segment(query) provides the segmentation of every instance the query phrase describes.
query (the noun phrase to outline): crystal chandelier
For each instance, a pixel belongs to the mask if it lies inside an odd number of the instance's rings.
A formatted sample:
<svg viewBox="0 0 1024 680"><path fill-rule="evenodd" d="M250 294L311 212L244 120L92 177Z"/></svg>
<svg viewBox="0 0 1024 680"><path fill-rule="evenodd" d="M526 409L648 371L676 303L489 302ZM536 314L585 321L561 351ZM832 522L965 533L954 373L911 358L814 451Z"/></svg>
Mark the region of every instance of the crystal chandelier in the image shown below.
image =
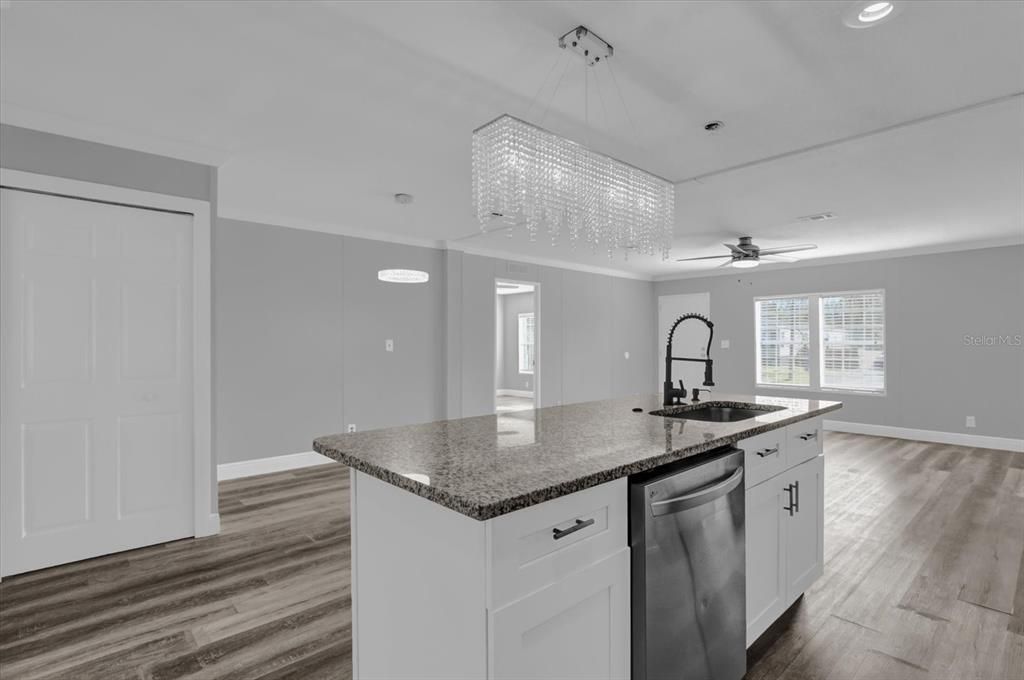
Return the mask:
<svg viewBox="0 0 1024 680"><path fill-rule="evenodd" d="M574 248L583 243L595 251L603 247L612 259L616 250L652 255L659 250L662 259L668 259L672 241L674 221L674 185L667 180L605 155L510 115L503 115L473 131L473 201L482 232L490 232L498 225L506 226L510 237L515 227L524 226L533 242L540 233L545 233L555 245L564 239ZM566 38L573 35L572 46L582 53L590 66L600 61L598 49L603 45L605 58L611 55L611 47L582 27L564 35L559 44L566 48Z"/></svg>

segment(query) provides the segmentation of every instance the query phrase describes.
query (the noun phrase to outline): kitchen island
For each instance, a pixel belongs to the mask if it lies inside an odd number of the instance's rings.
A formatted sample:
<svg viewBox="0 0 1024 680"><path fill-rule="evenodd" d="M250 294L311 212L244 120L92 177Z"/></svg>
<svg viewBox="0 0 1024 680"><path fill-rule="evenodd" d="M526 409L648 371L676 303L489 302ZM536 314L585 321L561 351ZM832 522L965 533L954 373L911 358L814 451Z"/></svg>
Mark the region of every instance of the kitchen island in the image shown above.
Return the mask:
<svg viewBox="0 0 1024 680"><path fill-rule="evenodd" d="M355 678L504 678L545 677L622 678L630 676L628 477L735 444L745 450L748 528L747 561L756 560L755 582L747 581L747 638L755 638L820 574L821 512L803 512L801 528L786 519L784 492L803 474L804 508L821 507L821 414L840 408L839 402L715 394L706 404L777 409L737 422L709 422L651 415L662 408L659 395L646 395L317 438L313 449L352 468L353 661Z"/></svg>

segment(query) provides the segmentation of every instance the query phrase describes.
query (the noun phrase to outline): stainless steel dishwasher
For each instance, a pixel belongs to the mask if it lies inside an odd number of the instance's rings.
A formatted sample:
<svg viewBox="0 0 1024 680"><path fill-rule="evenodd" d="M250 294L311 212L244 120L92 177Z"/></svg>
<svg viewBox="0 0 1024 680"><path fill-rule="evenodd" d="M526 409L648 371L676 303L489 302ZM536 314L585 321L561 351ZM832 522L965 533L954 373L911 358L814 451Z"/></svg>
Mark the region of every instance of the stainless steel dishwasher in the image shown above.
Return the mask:
<svg viewBox="0 0 1024 680"><path fill-rule="evenodd" d="M630 479L630 535L632 578L632 680L740 680L746 672L745 624L745 513L743 451L730 446Z"/></svg>

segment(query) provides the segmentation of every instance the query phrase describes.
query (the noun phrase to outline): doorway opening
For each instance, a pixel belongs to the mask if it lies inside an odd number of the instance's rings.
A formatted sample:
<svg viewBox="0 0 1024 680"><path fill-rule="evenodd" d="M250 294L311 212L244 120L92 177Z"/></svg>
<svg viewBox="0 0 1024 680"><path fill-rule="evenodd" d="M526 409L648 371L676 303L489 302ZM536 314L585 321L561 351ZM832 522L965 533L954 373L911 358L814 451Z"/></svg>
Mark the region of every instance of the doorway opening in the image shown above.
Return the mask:
<svg viewBox="0 0 1024 680"><path fill-rule="evenodd" d="M495 413L502 413L535 409L539 403L539 319L539 287L536 283L506 280L495 280Z"/></svg>

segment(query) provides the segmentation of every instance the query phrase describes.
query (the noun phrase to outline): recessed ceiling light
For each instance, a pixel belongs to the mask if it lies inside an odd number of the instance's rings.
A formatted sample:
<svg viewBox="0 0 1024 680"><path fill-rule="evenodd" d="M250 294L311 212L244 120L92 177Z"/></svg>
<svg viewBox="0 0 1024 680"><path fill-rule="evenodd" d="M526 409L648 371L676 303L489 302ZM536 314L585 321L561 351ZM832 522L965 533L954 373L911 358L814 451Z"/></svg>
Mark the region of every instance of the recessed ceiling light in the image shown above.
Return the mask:
<svg viewBox="0 0 1024 680"><path fill-rule="evenodd" d="M396 283L424 283L429 281L429 273L425 271L404 269L385 269L378 271L378 280L385 282Z"/></svg>
<svg viewBox="0 0 1024 680"><path fill-rule="evenodd" d="M737 260L734 260L731 264L732 267L737 268L753 268L758 266L759 264L758 260L754 259L741 259Z"/></svg>
<svg viewBox="0 0 1024 680"><path fill-rule="evenodd" d="M843 13L843 21L846 26L853 28L863 28L875 26L884 21L890 19L897 14L903 3L898 3L893 1L867 0L860 0L849 5Z"/></svg>

